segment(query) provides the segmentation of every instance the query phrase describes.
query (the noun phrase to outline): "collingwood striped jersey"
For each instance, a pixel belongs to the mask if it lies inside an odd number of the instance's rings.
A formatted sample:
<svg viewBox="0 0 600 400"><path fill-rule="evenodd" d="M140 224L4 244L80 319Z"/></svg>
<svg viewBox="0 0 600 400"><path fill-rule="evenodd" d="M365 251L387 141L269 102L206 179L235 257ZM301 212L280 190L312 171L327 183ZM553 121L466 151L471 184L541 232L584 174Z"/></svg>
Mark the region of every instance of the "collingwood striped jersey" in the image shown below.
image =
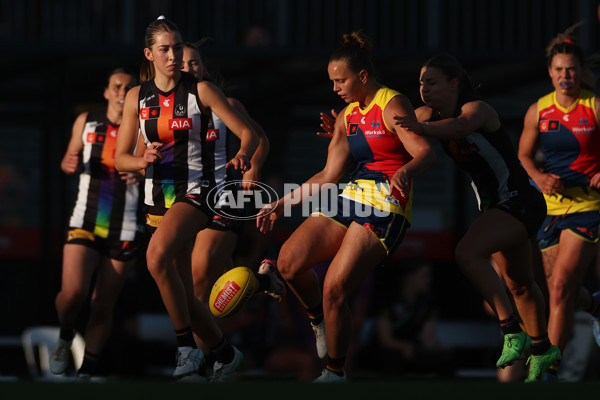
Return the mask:
<svg viewBox="0 0 600 400"><path fill-rule="evenodd" d="M127 185L114 166L114 157L116 141L119 126L112 124L106 116L106 109L89 112L86 121L82 134L83 148L82 160L83 164L83 170L80 175L77 199L69 223L69 227L85 229L102 238L117 238L122 241L130 241L134 240L136 232L143 230L143 220L139 195L140 188L138 184Z"/></svg>
<svg viewBox="0 0 600 400"><path fill-rule="evenodd" d="M212 121L209 122L209 127L206 138L207 142L214 141L214 172L216 185L219 189L224 185L227 180L231 179L227 172L225 166L227 162L228 150L228 131L224 122L214 113L212 113Z"/></svg>
<svg viewBox="0 0 600 400"><path fill-rule="evenodd" d="M167 92L163 92L156 87L154 80L143 83L140 88L139 97L139 117L141 133L147 146L152 142L162 142L161 153L163 158L146 168L145 195L145 205L169 208L177 201L181 201L187 196L199 195L203 191L208 191L215 185L214 162L215 130L209 126L211 118L201 112L197 89L197 81L193 76L182 72L180 80L174 88Z"/></svg>
<svg viewBox="0 0 600 400"><path fill-rule="evenodd" d="M457 140L440 141L444 150L471 179L471 184L477 198L479 208L481 212L485 212L491 207L509 200L519 194L533 189L539 191L537 187L529 177L519 161L515 150L502 125L497 131L488 133L472 132L465 137Z"/></svg>

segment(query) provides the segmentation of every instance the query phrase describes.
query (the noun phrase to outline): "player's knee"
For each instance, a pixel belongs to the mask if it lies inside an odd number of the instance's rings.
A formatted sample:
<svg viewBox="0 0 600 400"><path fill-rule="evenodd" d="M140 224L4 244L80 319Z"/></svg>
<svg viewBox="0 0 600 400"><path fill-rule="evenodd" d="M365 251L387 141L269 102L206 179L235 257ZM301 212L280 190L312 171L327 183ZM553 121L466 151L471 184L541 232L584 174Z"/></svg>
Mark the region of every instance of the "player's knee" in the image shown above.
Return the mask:
<svg viewBox="0 0 600 400"><path fill-rule="evenodd" d="M152 246L148 248L146 255L146 260L147 268L150 273L153 277L159 276L165 272L165 267L170 261L166 260L164 251L160 247L156 246Z"/></svg>
<svg viewBox="0 0 600 400"><path fill-rule="evenodd" d="M333 283L323 285L323 304L324 308L339 308L345 304L347 300L347 295L344 290L340 282L331 282Z"/></svg>
<svg viewBox="0 0 600 400"><path fill-rule="evenodd" d="M277 267L282 277L286 280L293 280L296 272L296 266L298 261L289 249L284 244L281 249L277 259Z"/></svg>
<svg viewBox="0 0 600 400"><path fill-rule="evenodd" d="M527 285L519 284L508 285L509 290L511 294L514 298L519 298L525 296L529 296L530 290L529 292L529 288Z"/></svg>
<svg viewBox="0 0 600 400"><path fill-rule="evenodd" d="M83 288L74 288L72 289L64 290L64 289L60 292L58 297L60 298L61 302L71 305L82 304L86 299L87 295L87 291Z"/></svg>
<svg viewBox="0 0 600 400"><path fill-rule="evenodd" d="M547 285L549 293L553 299L563 299L565 300L571 296L574 292L571 287L570 281L567 277L556 274L551 278Z"/></svg>

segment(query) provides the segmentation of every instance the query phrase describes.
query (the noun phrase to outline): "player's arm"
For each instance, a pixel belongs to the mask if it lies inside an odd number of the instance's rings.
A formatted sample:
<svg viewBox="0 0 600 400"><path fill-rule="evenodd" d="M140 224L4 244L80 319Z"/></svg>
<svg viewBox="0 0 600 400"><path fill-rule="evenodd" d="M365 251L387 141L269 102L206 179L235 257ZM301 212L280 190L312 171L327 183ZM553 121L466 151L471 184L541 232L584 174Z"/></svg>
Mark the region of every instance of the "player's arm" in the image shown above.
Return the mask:
<svg viewBox="0 0 600 400"><path fill-rule="evenodd" d="M261 232L265 233L271 230L275 221L282 215L286 207L293 207L299 205L308 197L320 191L321 187L325 184L338 182L352 163L352 159L350 149L346 135L345 119L343 110L336 119L333 136L328 148L328 154L325 166L321 171L314 175L298 188L287 194L277 202L273 202L262 209L257 217L257 226Z"/></svg>
<svg viewBox="0 0 600 400"><path fill-rule="evenodd" d="M125 100L123 115L117 138L115 152L115 168L121 172L132 172L147 168L151 164L162 158L160 151L163 143L157 142L151 143L145 150L143 154L135 151L138 140L139 125L138 112L138 101L140 86L137 86L128 91Z"/></svg>
<svg viewBox="0 0 600 400"><path fill-rule="evenodd" d="M520 137L518 149L518 157L530 178L533 179L543 193L550 194L562 190L563 186L559 175L545 173L536 165L535 156L540 133L538 123L538 106L537 102L530 106L524 118L523 129Z"/></svg>
<svg viewBox="0 0 600 400"><path fill-rule="evenodd" d="M79 168L81 160L81 155L83 148L83 141L82 137L88 113L86 112L79 114L73 124L71 136L67 149L61 161L60 165L63 172L69 175L76 173Z"/></svg>
<svg viewBox="0 0 600 400"><path fill-rule="evenodd" d="M597 189L600 189L600 172L596 172L592 177L590 181L590 187ZM596 97L595 99L596 117L596 122L597 126L600 126L600 116L597 114L600 113L600 98ZM597 155L597 157L600 157L600 155Z"/></svg>
<svg viewBox="0 0 600 400"><path fill-rule="evenodd" d="M212 110L241 141L240 148L237 154L227 163L227 167L232 166L236 169L246 172L251 167L250 162L259 143L258 136L238 112L232 107L223 93L213 84L207 81L202 81L198 83L198 94L203 107Z"/></svg>
<svg viewBox="0 0 600 400"><path fill-rule="evenodd" d="M418 124L416 116L414 111L408 100L403 96L396 96L389 102L384 111L384 117L386 125L397 134L406 149L413 159L396 171L391 181L391 187L398 189L403 196L408 196L410 189L410 180L414 177L421 175L431 168L437 162L437 158L433 149L427 139L399 125L395 125L395 121L398 119L410 121L414 124Z"/></svg>
<svg viewBox="0 0 600 400"><path fill-rule="evenodd" d="M127 185L136 184L142 181L145 175L145 169L133 172L119 172L120 177ZM146 146L143 135L138 131L138 137L136 146L134 152L135 157L136 156L145 154Z"/></svg>
<svg viewBox="0 0 600 400"><path fill-rule="evenodd" d="M228 98L229 102L234 108L245 120L251 127L258 136L259 140L259 144L250 161L251 165L250 169L243 174L243 184L244 189L251 189L255 186L253 182L259 182L261 178L261 171L270 149L270 142L262 126L255 121L249 114L247 110L241 102L233 98Z"/></svg>
<svg viewBox="0 0 600 400"><path fill-rule="evenodd" d="M416 122L408 118L395 117L396 125L411 131L420 135L443 140L454 140L463 138L472 132L480 130L486 132L497 130L500 126L500 121L497 112L490 105L483 101L473 101L464 104L461 109L461 113L458 117L452 118L445 118L439 121L421 122Z"/></svg>

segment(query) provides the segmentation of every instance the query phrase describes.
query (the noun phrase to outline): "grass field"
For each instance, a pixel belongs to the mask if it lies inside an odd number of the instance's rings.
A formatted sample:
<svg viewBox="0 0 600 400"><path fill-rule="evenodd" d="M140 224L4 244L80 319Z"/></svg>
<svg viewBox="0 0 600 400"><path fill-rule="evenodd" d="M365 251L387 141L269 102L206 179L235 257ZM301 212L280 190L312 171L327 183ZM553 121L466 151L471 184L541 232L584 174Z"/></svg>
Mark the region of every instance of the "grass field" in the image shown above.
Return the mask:
<svg viewBox="0 0 600 400"><path fill-rule="evenodd" d="M480 399L489 400L500 399L504 400L525 399L553 399L576 400L596 397L600 390L600 382L561 383L551 384L525 384L521 383L503 384L492 381L452 381L430 380L408 381L382 381L352 382L341 385L303 383L283 381L236 382L216 385L184 383L178 383L167 381L127 381L96 383L59 383L28 381L20 381L0 383L0 400L23 399L100 399L105 400L128 399L158 399L167 400L188 398L217 400L224 399L233 400L249 398L286 400L297 399L345 399L377 400L390 398L399 400L416 399Z"/></svg>

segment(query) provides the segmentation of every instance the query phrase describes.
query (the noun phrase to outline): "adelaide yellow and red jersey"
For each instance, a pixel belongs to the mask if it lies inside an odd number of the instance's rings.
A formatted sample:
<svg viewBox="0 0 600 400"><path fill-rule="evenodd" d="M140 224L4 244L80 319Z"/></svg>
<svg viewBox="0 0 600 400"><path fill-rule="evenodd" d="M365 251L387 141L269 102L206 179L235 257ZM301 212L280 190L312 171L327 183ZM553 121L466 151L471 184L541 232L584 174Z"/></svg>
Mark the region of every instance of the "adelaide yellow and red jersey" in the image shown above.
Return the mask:
<svg viewBox="0 0 600 400"><path fill-rule="evenodd" d="M402 94L386 87L381 87L370 104L362 110L357 102L349 104L344 114L347 138L351 152L357 164L350 177L351 181L343 192L343 196L374 207L380 209L403 215L410 221L412 202L412 182L409 196L403 198L396 190L390 191L389 181L397 170L410 161L412 157L407 151L396 133L386 125L383 114L384 109L393 98Z"/></svg>
<svg viewBox="0 0 600 400"><path fill-rule="evenodd" d="M565 188L562 192L551 196L545 195L549 215L560 215L566 213L600 210L600 193L588 186L592 176L600 171L600 132L598 128L597 111L595 105L596 96L589 91L582 89L577 100L568 108L562 107L556 100L556 92L552 92L538 100L538 124L540 135L540 140L544 157L544 172L560 176Z"/></svg>

